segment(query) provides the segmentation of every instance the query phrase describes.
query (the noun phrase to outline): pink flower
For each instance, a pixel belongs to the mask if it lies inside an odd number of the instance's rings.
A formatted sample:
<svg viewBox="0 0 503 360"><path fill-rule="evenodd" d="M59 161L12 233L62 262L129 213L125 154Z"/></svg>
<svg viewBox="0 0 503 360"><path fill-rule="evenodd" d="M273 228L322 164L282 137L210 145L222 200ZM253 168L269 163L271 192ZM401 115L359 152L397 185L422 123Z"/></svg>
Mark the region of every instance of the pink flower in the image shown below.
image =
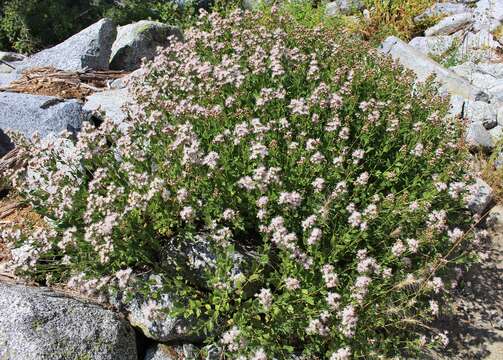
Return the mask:
<svg viewBox="0 0 503 360"><path fill-rule="evenodd" d="M338 275L334 272L335 270L333 266L328 264L323 266L322 270L322 274L327 288L333 288L337 286L339 282Z"/></svg>
<svg viewBox="0 0 503 360"><path fill-rule="evenodd" d="M313 245L317 243L318 243L322 236L322 232L321 229L317 228L313 228L309 237L307 241L308 245Z"/></svg>
<svg viewBox="0 0 503 360"><path fill-rule="evenodd" d="M203 160L203 165L205 165L212 169L214 169L216 166L219 159L219 155L215 152L210 152Z"/></svg>
<svg viewBox="0 0 503 360"><path fill-rule="evenodd" d="M293 115L308 115L309 113L309 108L306 103L305 99L301 98L299 99L292 99L290 103L289 107L291 110Z"/></svg>
<svg viewBox="0 0 503 360"><path fill-rule="evenodd" d="M300 283L297 279L289 277L290 278L285 279L285 285L287 289L292 291L300 288Z"/></svg>
<svg viewBox="0 0 503 360"><path fill-rule="evenodd" d="M181 216L182 220L187 221L192 219L194 215L194 211L192 207L188 206L185 206L180 212L180 218Z"/></svg>
<svg viewBox="0 0 503 360"><path fill-rule="evenodd" d="M337 293L329 292L326 297L327 304L329 305L332 310L337 310L339 309L341 296Z"/></svg>
<svg viewBox="0 0 503 360"><path fill-rule="evenodd" d="M231 209L227 209L223 212L223 216L224 220L231 220L235 218L236 214L237 213L233 210Z"/></svg>
<svg viewBox="0 0 503 360"><path fill-rule="evenodd" d="M399 257L406 251L406 247L405 246L401 240L397 240L393 246L392 248L392 252L394 256Z"/></svg>
<svg viewBox="0 0 503 360"><path fill-rule="evenodd" d="M305 231L312 227L316 222L317 218L315 215L311 215L303 221L302 222L302 227L304 230Z"/></svg>
<svg viewBox="0 0 503 360"><path fill-rule="evenodd" d="M312 185L316 192L321 192L323 189L325 185L325 180L322 178L316 178L312 183Z"/></svg>
<svg viewBox="0 0 503 360"><path fill-rule="evenodd" d="M351 356L351 351L349 347L347 347L339 349L331 355L330 360L349 360Z"/></svg>
<svg viewBox="0 0 503 360"><path fill-rule="evenodd" d="M293 208L300 206L302 199L301 195L297 192L281 192L279 198L278 203L281 205L287 205Z"/></svg>
<svg viewBox="0 0 503 360"><path fill-rule="evenodd" d="M269 310L272 304L273 298L272 294L270 289L261 288L260 293L256 294L257 299L258 297L259 302L263 307L266 311Z"/></svg>

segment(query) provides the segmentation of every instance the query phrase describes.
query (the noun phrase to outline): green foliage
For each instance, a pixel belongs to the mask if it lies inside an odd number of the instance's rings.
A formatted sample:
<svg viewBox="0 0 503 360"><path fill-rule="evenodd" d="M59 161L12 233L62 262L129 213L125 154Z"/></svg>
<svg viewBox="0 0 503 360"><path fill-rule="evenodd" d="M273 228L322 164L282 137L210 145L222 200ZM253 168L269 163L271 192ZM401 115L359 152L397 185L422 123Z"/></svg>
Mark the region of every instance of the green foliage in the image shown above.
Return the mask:
<svg viewBox="0 0 503 360"><path fill-rule="evenodd" d="M4 50L12 49L24 53L31 53L46 47L54 45L68 38L103 17L109 17L119 25L123 25L136 21L147 19L157 20L184 28L188 26L193 22L196 12L197 4L189 1L182 6L170 0L147 1L139 0L125 0L118 3L108 0L2 0L0 4L0 47Z"/></svg>
<svg viewBox="0 0 503 360"><path fill-rule="evenodd" d="M21 52L32 52L44 46L57 43L65 39L84 27L97 17L98 13L91 8L87 1L60 0L56 1L52 0L8 0L3 2L1 12L0 28L5 42L1 45L4 49L12 47L15 50Z"/></svg>
<svg viewBox="0 0 503 360"><path fill-rule="evenodd" d="M421 324L433 317L443 286L442 279L449 261L462 256L469 237L464 232L469 226L464 200L470 179L464 171L465 149L459 144L460 126L445 116L447 107L430 86L413 86L413 76L377 54L373 48L332 28L303 26L286 11L274 7L264 14L235 12L224 18L216 13L202 16L195 27L185 33L185 43L174 43L146 67L145 78L135 86L129 120L119 128L108 120L98 130L87 124L75 144L70 139L36 143L25 175L19 173L19 190L47 220L47 228L30 235L13 231L9 236L17 246L12 259L19 272L42 282L48 275L54 283L79 280L83 290L97 291L110 285L135 296L137 290L129 274L156 274L161 285L154 292L149 283L142 286L154 318L168 312L155 302L163 294L176 294L181 301L169 315L183 315L194 320L197 332L206 334L208 343L220 343L229 358L285 358L294 352L310 359L333 359L390 357L418 348ZM190 268L190 262L176 258L173 250L191 243L201 238L206 250L201 255L206 260L199 275ZM246 266L236 265L236 256L246 252Z"/></svg>

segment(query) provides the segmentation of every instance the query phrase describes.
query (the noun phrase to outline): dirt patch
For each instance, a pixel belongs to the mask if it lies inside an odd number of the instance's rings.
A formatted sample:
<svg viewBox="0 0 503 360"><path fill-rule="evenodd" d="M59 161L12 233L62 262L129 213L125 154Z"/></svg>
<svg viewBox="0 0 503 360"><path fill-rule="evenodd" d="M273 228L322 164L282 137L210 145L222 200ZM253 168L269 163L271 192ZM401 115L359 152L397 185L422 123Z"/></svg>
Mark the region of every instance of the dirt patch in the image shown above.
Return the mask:
<svg viewBox="0 0 503 360"><path fill-rule="evenodd" d="M53 96L65 99L76 99L83 100L90 95L108 88L109 82L129 74L123 71L98 71L72 72L57 70L51 67L43 67L41 68L35 68L24 71L21 78L12 82L8 86L0 88L0 91L4 91L33 94L38 95Z"/></svg>
<svg viewBox="0 0 503 360"><path fill-rule="evenodd" d="M441 332L448 331L450 342L447 348L441 352L430 353L424 358L439 360L458 359L462 360L477 359L498 360L503 359L503 205L498 205L491 210L487 218L488 240L480 247L480 263L472 267L463 277L459 287L451 291L454 301L451 315L442 317L433 325Z"/></svg>

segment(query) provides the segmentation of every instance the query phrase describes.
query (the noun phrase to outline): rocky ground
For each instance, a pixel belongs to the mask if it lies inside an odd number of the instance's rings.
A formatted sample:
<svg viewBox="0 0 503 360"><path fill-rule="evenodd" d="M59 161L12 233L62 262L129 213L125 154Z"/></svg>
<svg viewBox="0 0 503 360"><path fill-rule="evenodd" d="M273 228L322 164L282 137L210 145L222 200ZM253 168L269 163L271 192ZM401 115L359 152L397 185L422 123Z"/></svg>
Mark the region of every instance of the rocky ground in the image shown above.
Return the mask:
<svg viewBox="0 0 503 360"><path fill-rule="evenodd" d="M450 338L450 344L444 352L429 353L430 359L479 359L498 360L503 358L503 217L503 205L497 205L490 212L487 219L487 225L489 229L487 238L483 242L480 253L481 262L473 267L463 276L457 289L452 290L453 299L452 312L451 316L444 316L434 325L440 331L447 331Z"/></svg>

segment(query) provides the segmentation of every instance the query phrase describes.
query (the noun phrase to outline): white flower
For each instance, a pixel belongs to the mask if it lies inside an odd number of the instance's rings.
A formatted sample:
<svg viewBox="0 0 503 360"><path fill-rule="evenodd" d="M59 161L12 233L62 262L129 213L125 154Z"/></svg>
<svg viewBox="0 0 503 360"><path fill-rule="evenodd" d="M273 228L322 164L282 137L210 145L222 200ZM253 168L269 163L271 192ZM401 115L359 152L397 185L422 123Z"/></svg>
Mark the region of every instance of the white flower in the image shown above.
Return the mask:
<svg viewBox="0 0 503 360"><path fill-rule="evenodd" d="M312 185L316 192L321 192L323 189L325 184L325 180L322 178L316 178L312 183Z"/></svg>
<svg viewBox="0 0 503 360"><path fill-rule="evenodd" d="M464 232L458 228L454 228L453 230L448 230L448 235L449 239L451 242L455 242L460 239L464 236Z"/></svg>
<svg viewBox="0 0 503 360"><path fill-rule="evenodd" d="M302 227L304 230L305 231L310 228L316 223L316 219L317 219L315 215L311 215L303 221L302 222Z"/></svg>
<svg viewBox="0 0 503 360"><path fill-rule="evenodd" d="M118 280L118 287L122 289L126 287L128 281L129 281L132 271L132 270L133 269L129 268L124 270L119 270L115 275Z"/></svg>
<svg viewBox="0 0 503 360"><path fill-rule="evenodd" d="M318 243L322 236L322 232L321 229L317 228L313 228L307 242L309 245L313 245L317 243Z"/></svg>
<svg viewBox="0 0 503 360"><path fill-rule="evenodd" d="M227 209L223 212L223 216L224 220L231 220L235 218L236 214L237 213L233 210L231 209Z"/></svg>
<svg viewBox="0 0 503 360"><path fill-rule="evenodd" d="M327 303L331 308L333 310L338 310L340 303L341 296L337 293L329 292L327 295L326 299Z"/></svg>
<svg viewBox="0 0 503 360"><path fill-rule="evenodd" d="M330 360L349 360L351 356L351 352L349 347L345 347L338 350L331 355Z"/></svg>
<svg viewBox="0 0 503 360"><path fill-rule="evenodd" d="M214 152L210 152L203 160L203 165L205 165L213 169L215 168L219 159L219 157L218 153Z"/></svg>
<svg viewBox="0 0 503 360"><path fill-rule="evenodd" d="M434 300L430 300L429 303L432 314L435 316L439 314L439 307L438 303Z"/></svg>
<svg viewBox="0 0 503 360"><path fill-rule="evenodd" d="M406 241L410 252L412 253L416 253L419 247L419 242L415 239L407 239Z"/></svg>
<svg viewBox="0 0 503 360"><path fill-rule="evenodd" d="M319 152L317 152L311 156L310 161L311 163L315 164L319 164L325 161L325 158L323 154L318 151Z"/></svg>
<svg viewBox="0 0 503 360"><path fill-rule="evenodd" d="M294 278L288 277L290 278L285 279L285 285L288 290L295 290L299 288L300 288L300 284L299 280L298 280Z"/></svg>
<svg viewBox="0 0 503 360"><path fill-rule="evenodd" d="M262 209L266 207L268 203L268 197L266 196L262 196L256 201L256 205L258 208L262 208Z"/></svg>
<svg viewBox="0 0 503 360"><path fill-rule="evenodd" d="M281 192L280 195L278 202L281 205L285 204L291 207L295 208L299 206L300 206L301 202L302 202L302 198L300 194L296 192L289 192L291 193L285 192Z"/></svg>
<svg viewBox="0 0 503 360"><path fill-rule="evenodd" d="M180 218L181 216L182 220L187 221L193 218L194 214L194 211L192 207L188 206L185 206L180 212Z"/></svg>
<svg viewBox="0 0 503 360"><path fill-rule="evenodd" d="M253 143L251 148L251 152L250 159L255 159L259 158L263 159L268 155L268 151L267 147L262 144L258 143Z"/></svg>
<svg viewBox="0 0 503 360"><path fill-rule="evenodd" d="M406 248L402 241L400 240L399 240L393 245L392 249L392 253L397 257L401 256L406 250Z"/></svg>
<svg viewBox="0 0 503 360"><path fill-rule="evenodd" d="M337 286L339 282L338 276L334 271L334 267L328 264L323 266L322 270L322 274L327 288L332 288Z"/></svg>
<svg viewBox="0 0 503 360"><path fill-rule="evenodd" d="M230 351L238 351L240 348L242 344L239 340L240 331L238 327L234 326L233 327L222 335L221 343L226 346L226 348Z"/></svg>
<svg viewBox="0 0 503 360"><path fill-rule="evenodd" d="M411 155L418 157L422 155L424 150L424 146L420 143L418 143L412 151L411 149Z"/></svg>
<svg viewBox="0 0 503 360"><path fill-rule="evenodd" d="M264 308L265 310L269 310L272 304L273 297L271 292L270 289L261 288L260 293L256 294L257 299L258 297L259 302Z"/></svg>
<svg viewBox="0 0 503 360"><path fill-rule="evenodd" d="M360 185L365 185L367 184L369 179L369 175L368 172L362 172L364 173L360 174L358 178L356 179L355 184Z"/></svg>
<svg viewBox="0 0 503 360"><path fill-rule="evenodd" d="M182 188L177 191L177 199L180 203L184 202L187 198L188 197L188 193L187 189L183 188Z"/></svg>
<svg viewBox="0 0 503 360"><path fill-rule="evenodd" d="M264 350L263 348L259 348L254 354L251 360L267 360L267 355Z"/></svg>

